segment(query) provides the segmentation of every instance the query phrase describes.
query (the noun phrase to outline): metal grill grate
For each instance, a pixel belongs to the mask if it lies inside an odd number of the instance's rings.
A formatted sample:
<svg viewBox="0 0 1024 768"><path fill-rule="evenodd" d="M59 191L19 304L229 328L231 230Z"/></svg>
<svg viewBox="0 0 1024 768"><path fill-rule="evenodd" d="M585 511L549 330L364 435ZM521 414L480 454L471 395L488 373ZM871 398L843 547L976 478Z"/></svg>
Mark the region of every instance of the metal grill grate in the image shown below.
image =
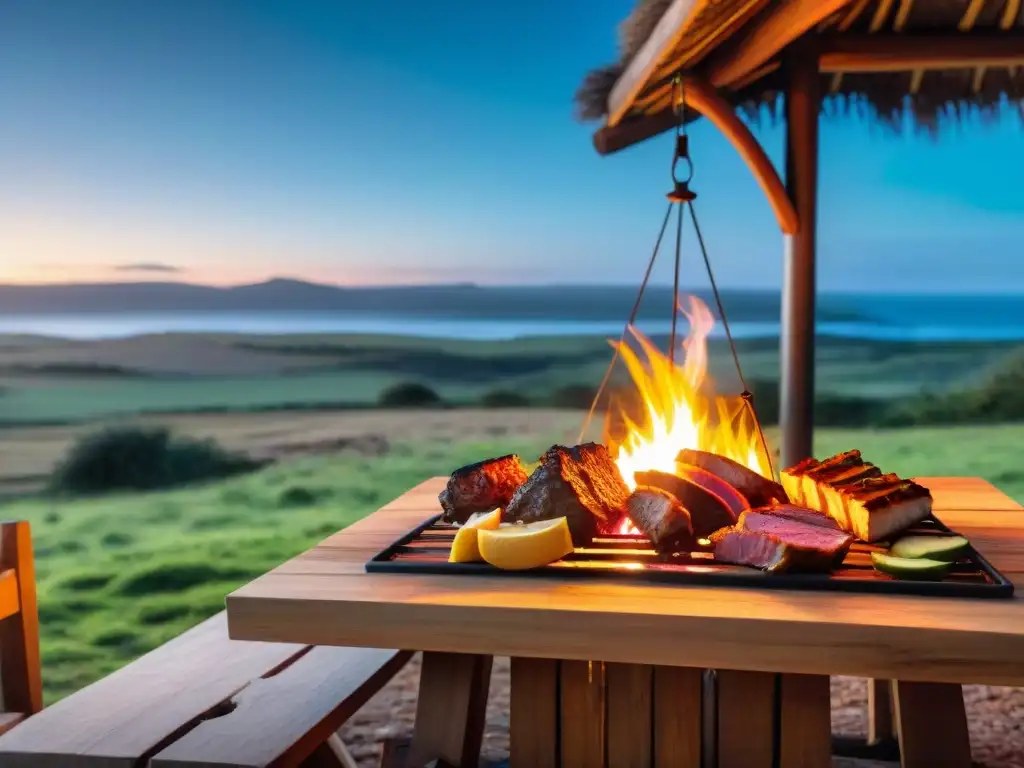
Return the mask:
<svg viewBox="0 0 1024 768"><path fill-rule="evenodd" d="M691 585L855 592L945 597L1006 598L1013 595L1013 585L974 550L957 562L949 575L939 582L897 580L874 571L870 555L872 551L884 551L883 547L855 542L840 567L829 574L771 574L748 568L716 562L709 550L667 557L658 555L644 536L616 535L595 539L589 547L578 549L565 559L539 569L513 572L500 570L485 563L449 563L447 559L457 528L441 521L439 515L429 519L371 559L366 565L367 572L488 575L498 578L511 575L556 578L618 578L636 581ZM944 535L952 532L934 516L907 532L922 535Z"/></svg>

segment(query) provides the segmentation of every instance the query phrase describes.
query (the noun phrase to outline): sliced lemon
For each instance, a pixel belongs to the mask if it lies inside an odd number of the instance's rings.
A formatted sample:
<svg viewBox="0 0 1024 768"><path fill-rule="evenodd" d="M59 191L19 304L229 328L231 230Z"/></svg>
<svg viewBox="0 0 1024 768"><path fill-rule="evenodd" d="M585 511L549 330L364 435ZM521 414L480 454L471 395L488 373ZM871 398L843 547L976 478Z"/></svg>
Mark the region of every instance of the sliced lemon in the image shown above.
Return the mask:
<svg viewBox="0 0 1024 768"><path fill-rule="evenodd" d="M566 517L523 525L504 526L491 530L479 530L477 536L479 550L483 560L499 568L509 570L522 570L540 567L556 561L573 552L573 546Z"/></svg>
<svg viewBox="0 0 1024 768"><path fill-rule="evenodd" d="M491 512L473 515L457 532L450 551L449 562L455 563L466 562L478 562L482 560L478 544L477 534L479 530L490 530L497 529L501 520L501 509L496 509Z"/></svg>

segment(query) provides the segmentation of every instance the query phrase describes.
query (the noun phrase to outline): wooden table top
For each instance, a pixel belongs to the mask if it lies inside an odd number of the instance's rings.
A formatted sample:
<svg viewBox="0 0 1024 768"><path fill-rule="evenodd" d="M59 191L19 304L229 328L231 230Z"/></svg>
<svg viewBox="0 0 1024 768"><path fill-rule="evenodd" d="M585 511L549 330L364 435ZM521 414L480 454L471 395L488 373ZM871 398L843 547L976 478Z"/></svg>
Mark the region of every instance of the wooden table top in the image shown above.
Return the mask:
<svg viewBox="0 0 1024 768"><path fill-rule="evenodd" d="M230 635L237 639L653 664L947 682L1024 685L1024 508L981 478L917 478L933 492L936 516L964 536L1023 593L1013 598L981 600L628 583L607 579L563 581L533 577L437 576L364 572L365 561L440 509L436 498L446 478L433 478L402 495L387 506L231 594L226 598Z"/></svg>

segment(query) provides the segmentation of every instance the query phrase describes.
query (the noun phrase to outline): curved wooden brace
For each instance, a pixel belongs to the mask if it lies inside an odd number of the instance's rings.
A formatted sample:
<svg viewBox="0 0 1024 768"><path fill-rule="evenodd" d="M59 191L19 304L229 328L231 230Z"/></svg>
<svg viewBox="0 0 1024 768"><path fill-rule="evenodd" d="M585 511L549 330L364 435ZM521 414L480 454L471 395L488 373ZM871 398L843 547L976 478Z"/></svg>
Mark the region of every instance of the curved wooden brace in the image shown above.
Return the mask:
<svg viewBox="0 0 1024 768"><path fill-rule="evenodd" d="M749 168L768 199L782 232L786 234L795 234L799 228L799 219L785 186L763 148L746 125L736 114L734 109L707 80L688 74L683 82L686 106L699 112L713 124L729 141Z"/></svg>

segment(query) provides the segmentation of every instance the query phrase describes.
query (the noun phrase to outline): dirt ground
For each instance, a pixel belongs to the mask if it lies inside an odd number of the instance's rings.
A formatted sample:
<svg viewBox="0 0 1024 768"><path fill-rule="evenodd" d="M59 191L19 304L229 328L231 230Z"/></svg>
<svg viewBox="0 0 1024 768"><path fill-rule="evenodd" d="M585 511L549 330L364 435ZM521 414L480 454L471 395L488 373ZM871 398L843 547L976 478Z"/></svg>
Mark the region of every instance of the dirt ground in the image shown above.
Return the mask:
<svg viewBox="0 0 1024 768"><path fill-rule="evenodd" d="M352 441L398 442L436 440L441 442L492 439L496 437L565 433L566 439L575 439L583 414L579 411L532 409L384 410L309 412L290 411L261 413L164 415L131 419L131 423L167 426L180 433L216 440L226 448L246 452L262 458L283 458L336 452ZM97 428L94 424L78 426L11 428L0 432L0 493L25 493L37 489L75 438Z"/></svg>
<svg viewBox="0 0 1024 768"><path fill-rule="evenodd" d="M964 692L968 713L973 756L977 766L988 768L1024 768L1024 690L981 686L965 686ZM375 768L378 763L382 740L392 737L409 737L414 719L419 672L418 656L384 689L361 709L340 732L361 768ZM481 763L489 767L499 764L508 757L509 662L505 657L494 661ZM832 727L835 734L864 736L867 727L866 684L864 680L849 678L832 678ZM892 768L897 764L835 758L832 768Z"/></svg>

